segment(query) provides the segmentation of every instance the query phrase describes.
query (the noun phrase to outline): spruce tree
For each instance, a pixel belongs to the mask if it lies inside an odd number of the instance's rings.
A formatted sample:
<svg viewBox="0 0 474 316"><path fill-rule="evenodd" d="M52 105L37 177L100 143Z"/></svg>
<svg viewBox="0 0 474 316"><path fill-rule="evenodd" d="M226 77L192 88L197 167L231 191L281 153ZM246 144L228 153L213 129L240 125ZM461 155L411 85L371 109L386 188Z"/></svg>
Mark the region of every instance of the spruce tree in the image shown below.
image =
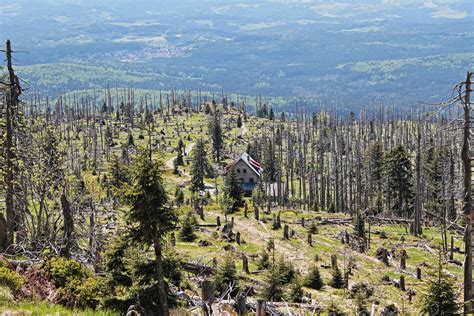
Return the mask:
<svg viewBox="0 0 474 316"><path fill-rule="evenodd" d="M431 315L459 315L460 305L457 303L458 295L456 291L454 280L447 274L443 271L442 262L442 255L440 250L437 269L428 282L428 287L426 293L422 297L422 312Z"/></svg>
<svg viewBox="0 0 474 316"><path fill-rule="evenodd" d="M216 162L220 162L221 153L223 148L224 143L223 140L223 133L221 125L221 119L219 111L216 110L210 119L208 128L209 130L210 137L212 141L212 143L213 153L216 160Z"/></svg>
<svg viewBox="0 0 474 316"><path fill-rule="evenodd" d="M129 174L127 168L119 159L114 153L112 157L110 164L110 183L113 187L117 188L121 187L123 183L128 183L130 180Z"/></svg>
<svg viewBox="0 0 474 316"><path fill-rule="evenodd" d="M313 265L310 269L305 279L305 286L306 286L313 289L320 290L324 285L319 269L316 265Z"/></svg>
<svg viewBox="0 0 474 316"><path fill-rule="evenodd" d="M334 288L338 289L342 289L344 286L344 280L341 272L337 265L333 271L332 275L332 279L330 285Z"/></svg>
<svg viewBox="0 0 474 316"><path fill-rule="evenodd" d="M358 238L365 238L365 220L363 216L360 212L357 212L356 216L355 227L355 232Z"/></svg>
<svg viewBox="0 0 474 316"><path fill-rule="evenodd" d="M383 151L381 142L377 141L369 149L367 157L366 168L367 168L366 172L368 173L368 177L366 185L369 192L368 193L372 196L380 192L382 176L383 168Z"/></svg>
<svg viewBox="0 0 474 316"><path fill-rule="evenodd" d="M274 264L271 269L268 270L266 274L264 279L266 283L266 285L262 290L261 296L265 299L269 301L281 301L284 293L283 288L284 281L283 283L282 277L278 268Z"/></svg>
<svg viewBox="0 0 474 316"><path fill-rule="evenodd" d="M296 277L290 286L289 297L289 301L295 303L302 303L303 299L304 293L301 282L299 277Z"/></svg>
<svg viewBox="0 0 474 316"><path fill-rule="evenodd" d="M195 232L197 227L197 220L193 212L189 211L186 215L182 222L181 227L179 234L180 239L183 241L187 242L191 242L195 240L197 236Z"/></svg>
<svg viewBox="0 0 474 316"><path fill-rule="evenodd" d="M385 190L386 195L392 209L398 216L403 216L407 217L411 216L413 210L414 196L412 181L413 176L412 167L408 154L402 145L400 145L387 153L384 157L384 176L387 180L387 184Z"/></svg>
<svg viewBox="0 0 474 316"><path fill-rule="evenodd" d="M197 192L205 190L204 178L208 173L209 175L210 165L207 159L206 151L207 151L205 143L203 139L198 139L191 153L192 157L192 161L190 170L191 176L191 186L190 188L191 192Z"/></svg>
<svg viewBox="0 0 474 316"><path fill-rule="evenodd" d="M227 175L225 179L224 194L231 199L231 205L229 211L231 213L238 211L238 209L244 205L244 201L242 197L243 195L243 191L241 187L241 184L238 178L236 173L235 168L231 168Z"/></svg>
<svg viewBox="0 0 474 316"><path fill-rule="evenodd" d="M168 195L164 186L163 176L163 163L158 160L154 160L150 159L151 155L148 151L140 151L135 159L132 168L132 181L123 188L122 194L125 204L129 206L129 210L126 214L126 220L131 224L129 229L131 240L153 245L155 254L157 290L160 315L169 316L169 311L163 270L162 241L165 235L173 230L178 219L175 211L168 206Z"/></svg>
<svg viewBox="0 0 474 316"><path fill-rule="evenodd" d="M237 123L236 123L238 128L241 128L243 124L242 123L242 119L240 114L237 119Z"/></svg>
<svg viewBox="0 0 474 316"><path fill-rule="evenodd" d="M177 187L175 193L175 203L179 206L183 205L184 203L184 198L185 198L183 190L181 188Z"/></svg>
<svg viewBox="0 0 474 316"><path fill-rule="evenodd" d="M224 256L224 261L219 265L214 278L214 282L215 288L218 294L222 294L231 284L235 291L238 287L238 281L237 272L234 260L232 254L228 253Z"/></svg>
<svg viewBox="0 0 474 316"><path fill-rule="evenodd" d="M184 143L183 142L181 138L178 143L177 150L177 156L175 161L178 166L183 166L184 164L183 152L185 149Z"/></svg>

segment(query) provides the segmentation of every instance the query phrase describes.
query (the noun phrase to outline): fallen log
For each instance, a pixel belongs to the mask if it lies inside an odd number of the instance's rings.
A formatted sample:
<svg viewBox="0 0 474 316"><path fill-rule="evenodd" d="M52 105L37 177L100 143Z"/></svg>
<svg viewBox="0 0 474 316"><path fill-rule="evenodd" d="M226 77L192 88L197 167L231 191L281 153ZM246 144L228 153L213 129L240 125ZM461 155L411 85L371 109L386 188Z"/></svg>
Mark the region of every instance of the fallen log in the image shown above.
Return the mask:
<svg viewBox="0 0 474 316"><path fill-rule="evenodd" d="M442 217L424 209L423 208L423 212L442 221L445 221L448 227L452 227L456 230L460 232L464 233L465 229L466 228L462 226L448 220L443 218Z"/></svg>
<svg viewBox="0 0 474 316"><path fill-rule="evenodd" d="M207 276L217 273L217 269L204 264L197 263L193 262L186 262L183 267L184 270L191 273L198 275L202 275ZM245 281L258 285L267 285L265 282L255 279L242 275L238 275L239 279Z"/></svg>
<svg viewBox="0 0 474 316"><path fill-rule="evenodd" d="M410 219L396 218L388 218L372 216L369 216L368 219L372 221L388 222L393 223L411 223L414 221Z"/></svg>

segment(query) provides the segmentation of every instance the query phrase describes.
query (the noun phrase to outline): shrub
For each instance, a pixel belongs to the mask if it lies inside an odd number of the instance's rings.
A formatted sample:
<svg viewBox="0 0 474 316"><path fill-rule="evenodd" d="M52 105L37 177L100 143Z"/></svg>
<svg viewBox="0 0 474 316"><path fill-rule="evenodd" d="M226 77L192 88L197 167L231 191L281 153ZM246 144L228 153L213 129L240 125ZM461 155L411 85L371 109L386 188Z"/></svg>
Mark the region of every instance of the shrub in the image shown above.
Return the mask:
<svg viewBox="0 0 474 316"><path fill-rule="evenodd" d="M46 270L49 276L56 287L62 287L66 286L70 282L76 280L82 280L87 278L91 276L92 274L88 269L78 262L72 259L61 257L52 257L45 261L42 268Z"/></svg>
<svg viewBox="0 0 474 316"><path fill-rule="evenodd" d="M0 285L7 287L10 291L14 293L20 290L25 282L25 279L20 275L14 271L8 268L2 264L0 264Z"/></svg>
<svg viewBox="0 0 474 316"><path fill-rule="evenodd" d="M345 315L341 308L336 302L333 301L332 300L328 306L327 311L329 316L340 316Z"/></svg>
<svg viewBox="0 0 474 316"><path fill-rule="evenodd" d="M355 298L358 296L356 295L361 295L365 298L368 298L372 296L374 292L374 290L371 286L364 282L358 282L353 285L352 286L349 292L349 297L351 298Z"/></svg>
<svg viewBox="0 0 474 316"><path fill-rule="evenodd" d="M308 233L311 234L317 234L318 232L318 228L315 222L312 222L308 228Z"/></svg>
<svg viewBox="0 0 474 316"><path fill-rule="evenodd" d="M56 298L58 303L66 307L75 308L92 308L94 309L98 307L107 293L107 286L105 280L101 278L90 277L82 281L80 280L73 280L64 287L58 289Z"/></svg>

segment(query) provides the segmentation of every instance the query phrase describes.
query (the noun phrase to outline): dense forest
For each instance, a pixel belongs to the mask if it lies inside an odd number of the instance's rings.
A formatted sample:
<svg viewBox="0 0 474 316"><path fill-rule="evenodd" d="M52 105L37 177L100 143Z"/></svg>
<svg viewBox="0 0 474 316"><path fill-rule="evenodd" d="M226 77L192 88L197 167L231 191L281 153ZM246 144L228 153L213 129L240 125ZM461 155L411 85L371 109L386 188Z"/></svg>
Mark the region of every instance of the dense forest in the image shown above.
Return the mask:
<svg viewBox="0 0 474 316"><path fill-rule="evenodd" d="M291 112L276 111L258 97L254 104L222 92L214 94L188 91L142 92L124 86L66 93L54 99L22 89L22 80L15 74L10 43L6 42L6 64L1 81L0 274L0 312L32 310L36 314L171 315L201 314L206 315L306 315L325 314L392 315L422 312L431 315L461 314L466 291L462 294L470 253L470 206L469 115L470 76L456 87L453 99L439 104L423 104L402 113L392 106L371 103L358 112L342 115L337 111L308 112L303 106ZM243 190L236 171L228 166L245 151L263 168L258 183L250 193Z"/></svg>

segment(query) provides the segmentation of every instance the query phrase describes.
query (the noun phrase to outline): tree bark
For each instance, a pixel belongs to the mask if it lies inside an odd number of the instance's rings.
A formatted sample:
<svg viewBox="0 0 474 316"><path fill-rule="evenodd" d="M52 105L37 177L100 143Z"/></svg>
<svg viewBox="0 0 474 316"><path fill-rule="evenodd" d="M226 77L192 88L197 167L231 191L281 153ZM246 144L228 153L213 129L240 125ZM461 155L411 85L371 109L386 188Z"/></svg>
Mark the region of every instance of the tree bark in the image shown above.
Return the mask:
<svg viewBox="0 0 474 316"><path fill-rule="evenodd" d="M160 238L158 233L157 228L154 228L155 232L154 233L154 237L153 242L156 261L157 286L159 302L160 306L159 307L159 315L165 316L169 316L169 310L167 300L167 296L164 279L163 263L162 252L162 247Z"/></svg>

